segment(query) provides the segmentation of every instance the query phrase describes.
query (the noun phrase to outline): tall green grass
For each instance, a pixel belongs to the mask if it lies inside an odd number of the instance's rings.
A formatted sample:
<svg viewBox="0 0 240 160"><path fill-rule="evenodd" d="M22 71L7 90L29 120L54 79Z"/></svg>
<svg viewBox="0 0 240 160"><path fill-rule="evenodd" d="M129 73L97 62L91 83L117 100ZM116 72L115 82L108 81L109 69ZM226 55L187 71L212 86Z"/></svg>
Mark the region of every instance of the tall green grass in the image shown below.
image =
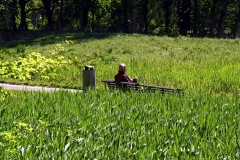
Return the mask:
<svg viewBox="0 0 240 160"><path fill-rule="evenodd" d="M95 34L73 33L66 33L62 34L56 34L37 38L30 41L22 41L17 44L13 43L3 45L12 54L4 54L2 61L10 60L14 61L20 55L15 51L21 46L25 46L26 49L24 55L34 52L38 52L47 58L53 59L57 56L64 56L65 60L70 60L73 62L66 64L66 67L59 67L56 77L48 79L40 79L41 76L29 81L0 77L3 82L10 82L30 84L74 88L82 88L82 71L85 65L91 65L95 66L97 77L97 88L102 88L104 84L100 83L102 79L113 79L115 73L117 72L119 63L126 63L128 69L127 73L132 77L139 76L139 83L171 87L183 88L186 92L195 92L202 91L215 94L219 94L223 93L233 95L239 94L239 89L240 83L239 79L240 65L239 66L240 58L239 57L240 39L221 39L199 38L177 37L173 38L169 37L162 37L132 34ZM53 51L56 54L52 56ZM6 52L6 49L1 51Z"/></svg>
<svg viewBox="0 0 240 160"><path fill-rule="evenodd" d="M214 96L204 93L197 93L190 96L182 97L168 95L164 96L148 93L142 94L115 92L110 92L100 89L95 92L91 91L84 93L71 93L63 91L53 93L39 92L29 92L25 91L15 92L5 97L5 100L1 102L0 113L0 158L3 159L238 159L240 155L240 145L239 102L237 97L227 97L223 95Z"/></svg>
<svg viewBox="0 0 240 160"><path fill-rule="evenodd" d="M14 91L6 91L0 88L0 159L239 159L240 153L240 125L239 90L240 82L239 77L240 65L239 50L240 44L238 39L218 39L178 37L174 38L139 35L111 34L100 34L67 33L63 34L51 35L17 43L1 44L0 55L1 61L18 62L18 56L25 57L24 62L29 60L28 55L33 52L39 52L43 58L50 60L55 64L54 57L61 57L69 63L63 67L55 68L53 73L55 78L41 79L36 70L34 79L25 81L18 79L0 77L1 81L8 82L77 88L81 88L82 82L82 71L86 64L95 66L97 78L97 90L84 93L79 92L73 93L62 91L52 93L42 92ZM181 88L185 90L185 97L147 93L125 93L106 90L101 82L102 79L112 79L117 71L119 63L127 63L127 73L132 77L138 76L140 84L147 84ZM30 63L23 67L27 71L27 66L35 67Z"/></svg>

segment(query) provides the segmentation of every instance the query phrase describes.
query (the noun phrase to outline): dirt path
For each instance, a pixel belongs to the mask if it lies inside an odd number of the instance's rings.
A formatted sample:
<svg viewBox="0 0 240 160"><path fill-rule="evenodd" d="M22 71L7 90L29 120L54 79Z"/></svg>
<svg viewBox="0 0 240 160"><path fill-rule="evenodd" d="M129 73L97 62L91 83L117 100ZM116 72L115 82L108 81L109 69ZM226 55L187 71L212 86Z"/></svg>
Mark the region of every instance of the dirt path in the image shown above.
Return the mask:
<svg viewBox="0 0 240 160"><path fill-rule="evenodd" d="M2 87L7 90L21 90L36 91L43 91L52 92L61 90L65 90L70 92L74 92L81 91L81 90L72 89L68 89L54 88L45 87L35 86L30 86L20 85L8 84L0 83L0 87Z"/></svg>

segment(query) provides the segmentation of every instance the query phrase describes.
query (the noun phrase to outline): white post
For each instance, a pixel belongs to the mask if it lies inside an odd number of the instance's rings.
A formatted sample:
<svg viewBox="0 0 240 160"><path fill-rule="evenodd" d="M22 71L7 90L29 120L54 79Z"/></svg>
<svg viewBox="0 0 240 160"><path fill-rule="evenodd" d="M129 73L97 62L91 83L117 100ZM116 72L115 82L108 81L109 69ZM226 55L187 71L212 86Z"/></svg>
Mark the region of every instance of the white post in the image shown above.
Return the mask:
<svg viewBox="0 0 240 160"><path fill-rule="evenodd" d="M90 89L96 90L96 71L94 70L94 66L85 66L85 70L83 70L83 92L85 92Z"/></svg>

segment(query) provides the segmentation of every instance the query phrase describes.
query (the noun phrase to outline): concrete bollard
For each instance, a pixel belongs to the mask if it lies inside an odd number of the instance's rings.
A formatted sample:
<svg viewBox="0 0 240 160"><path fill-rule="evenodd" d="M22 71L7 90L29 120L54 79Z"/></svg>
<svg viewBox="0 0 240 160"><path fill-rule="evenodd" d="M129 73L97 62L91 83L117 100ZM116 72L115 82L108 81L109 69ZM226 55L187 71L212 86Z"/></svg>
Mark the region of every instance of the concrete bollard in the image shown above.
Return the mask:
<svg viewBox="0 0 240 160"><path fill-rule="evenodd" d="M83 92L85 92L90 89L96 90L96 71L94 70L94 66L87 66L86 64L85 69L84 71L83 69Z"/></svg>

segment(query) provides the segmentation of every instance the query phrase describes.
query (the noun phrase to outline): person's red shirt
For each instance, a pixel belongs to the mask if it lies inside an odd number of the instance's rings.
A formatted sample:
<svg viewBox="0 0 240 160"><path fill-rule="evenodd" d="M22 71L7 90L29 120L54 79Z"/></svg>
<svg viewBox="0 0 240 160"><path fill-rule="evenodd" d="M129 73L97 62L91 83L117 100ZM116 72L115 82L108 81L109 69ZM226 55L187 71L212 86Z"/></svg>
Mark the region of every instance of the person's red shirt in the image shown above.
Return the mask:
<svg viewBox="0 0 240 160"><path fill-rule="evenodd" d="M135 82L131 80L124 72L118 71L118 73L114 76L116 77L114 77L116 82L133 82L131 83Z"/></svg>

